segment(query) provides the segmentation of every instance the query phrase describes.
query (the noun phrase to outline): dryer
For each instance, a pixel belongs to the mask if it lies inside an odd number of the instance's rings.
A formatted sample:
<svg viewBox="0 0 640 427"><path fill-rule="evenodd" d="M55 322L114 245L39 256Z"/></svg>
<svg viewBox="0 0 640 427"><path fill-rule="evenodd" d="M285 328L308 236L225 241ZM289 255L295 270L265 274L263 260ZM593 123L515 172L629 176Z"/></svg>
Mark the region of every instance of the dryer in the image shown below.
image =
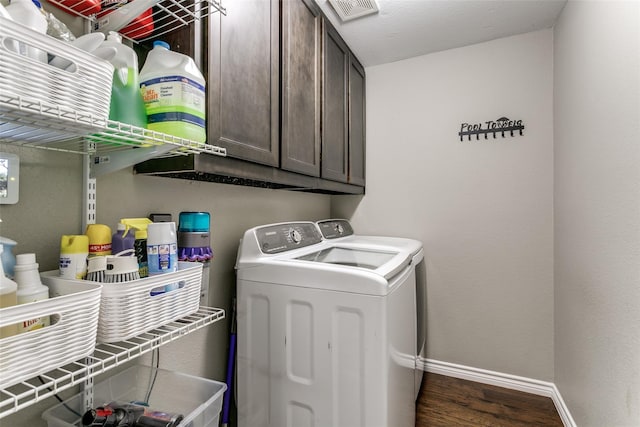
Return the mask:
<svg viewBox="0 0 640 427"><path fill-rule="evenodd" d="M422 258L421 243L413 241L420 249L377 247L325 239L314 222L294 222L267 225L247 230L241 242L237 262L237 399L239 427L290 427L321 426L413 427L415 422L414 377L416 348L415 295L415 266Z"/></svg>

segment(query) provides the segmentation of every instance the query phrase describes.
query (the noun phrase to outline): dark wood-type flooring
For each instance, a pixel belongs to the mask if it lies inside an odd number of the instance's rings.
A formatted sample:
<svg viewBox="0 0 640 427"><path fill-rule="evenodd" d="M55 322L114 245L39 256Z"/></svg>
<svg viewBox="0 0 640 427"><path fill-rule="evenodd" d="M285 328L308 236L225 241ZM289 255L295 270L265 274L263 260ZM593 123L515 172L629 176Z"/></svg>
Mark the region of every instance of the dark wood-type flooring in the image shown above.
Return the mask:
<svg viewBox="0 0 640 427"><path fill-rule="evenodd" d="M471 427L480 427L484 426L497 427L526 426L549 427L563 427L562 422L551 399L549 398L503 388L430 373L425 373L420 394L416 406L416 427L452 427L456 426Z"/></svg>

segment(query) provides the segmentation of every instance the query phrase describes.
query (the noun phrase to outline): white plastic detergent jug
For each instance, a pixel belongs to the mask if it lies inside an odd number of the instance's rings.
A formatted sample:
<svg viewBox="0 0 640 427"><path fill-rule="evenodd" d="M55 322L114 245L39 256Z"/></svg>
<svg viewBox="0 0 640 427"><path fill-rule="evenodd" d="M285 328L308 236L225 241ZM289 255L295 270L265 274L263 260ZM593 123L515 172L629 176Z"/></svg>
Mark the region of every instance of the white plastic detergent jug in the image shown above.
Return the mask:
<svg viewBox="0 0 640 427"><path fill-rule="evenodd" d="M110 61L114 66L114 72L111 97L109 119L126 123L145 128L147 124L145 108L140 91L138 69L138 59L137 55L133 49L123 44L121 35L113 31L108 34L106 41L102 42L101 47L111 47L116 50L116 54Z"/></svg>
<svg viewBox="0 0 640 427"><path fill-rule="evenodd" d="M19 23L41 34L46 34L48 25L46 17L40 10L41 6L39 0L11 0L11 2L6 8L6 10L14 21ZM41 62L47 63L47 52L36 48L25 42L17 42L19 54L27 56Z"/></svg>
<svg viewBox="0 0 640 427"><path fill-rule="evenodd" d="M160 41L154 41L154 47L149 53L140 74L140 86L145 105L149 129L180 137L198 142L206 142L205 111L205 79L193 60L189 56L170 51L170 47L167 43Z"/></svg>

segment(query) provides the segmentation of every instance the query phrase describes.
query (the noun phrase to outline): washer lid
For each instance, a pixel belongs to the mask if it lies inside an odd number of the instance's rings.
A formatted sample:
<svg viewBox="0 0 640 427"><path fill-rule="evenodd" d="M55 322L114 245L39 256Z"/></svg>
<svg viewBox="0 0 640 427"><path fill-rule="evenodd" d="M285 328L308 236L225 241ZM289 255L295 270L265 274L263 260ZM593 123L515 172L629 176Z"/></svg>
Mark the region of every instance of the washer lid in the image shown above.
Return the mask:
<svg viewBox="0 0 640 427"><path fill-rule="evenodd" d="M376 270L394 258L399 252L374 251L356 248L334 246L310 253L296 258L296 259L323 263L342 265L346 266L364 268L372 270Z"/></svg>

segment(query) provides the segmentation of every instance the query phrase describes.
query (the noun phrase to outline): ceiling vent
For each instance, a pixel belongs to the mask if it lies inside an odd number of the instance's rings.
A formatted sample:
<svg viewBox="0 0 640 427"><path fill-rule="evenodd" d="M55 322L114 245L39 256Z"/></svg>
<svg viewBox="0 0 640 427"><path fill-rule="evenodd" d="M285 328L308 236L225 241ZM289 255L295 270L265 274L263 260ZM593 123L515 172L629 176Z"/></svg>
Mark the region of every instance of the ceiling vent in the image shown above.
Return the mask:
<svg viewBox="0 0 640 427"><path fill-rule="evenodd" d="M343 22L344 22L379 12L378 6L375 0L328 0Z"/></svg>

